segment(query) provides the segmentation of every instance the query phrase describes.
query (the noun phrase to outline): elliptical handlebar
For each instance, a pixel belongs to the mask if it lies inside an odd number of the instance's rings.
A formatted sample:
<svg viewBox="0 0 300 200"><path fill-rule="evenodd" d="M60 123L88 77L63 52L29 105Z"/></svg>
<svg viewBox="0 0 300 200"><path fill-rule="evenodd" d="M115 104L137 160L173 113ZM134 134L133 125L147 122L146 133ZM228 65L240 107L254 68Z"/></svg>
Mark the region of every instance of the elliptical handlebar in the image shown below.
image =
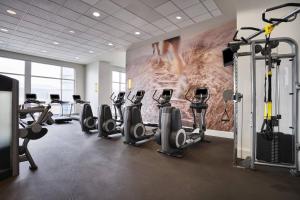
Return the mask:
<svg viewBox="0 0 300 200"><path fill-rule="evenodd" d="M159 101L161 97L161 95L157 98L155 98L155 96L157 92L157 91L156 89L152 96L152 99L158 103L159 105L160 103L160 101Z"/></svg>
<svg viewBox="0 0 300 200"><path fill-rule="evenodd" d="M193 99L188 98L188 95L191 89L191 86L185 94L185 99L190 102L193 103Z"/></svg>
<svg viewBox="0 0 300 200"><path fill-rule="evenodd" d="M127 101L128 99L131 103L135 104L134 103L133 99L135 98L135 95L132 96L132 98L129 98L130 95L132 91L129 91L129 92L126 98L127 98Z"/></svg>
<svg viewBox="0 0 300 200"><path fill-rule="evenodd" d="M262 14L262 20L265 22L272 24L278 23L277 26L279 23L286 22L290 22L294 21L297 17L297 16L300 12L300 8L299 8L294 11L289 15L283 18L266 18L266 13L272 11L287 7L300 7L300 3L287 3L266 9Z"/></svg>

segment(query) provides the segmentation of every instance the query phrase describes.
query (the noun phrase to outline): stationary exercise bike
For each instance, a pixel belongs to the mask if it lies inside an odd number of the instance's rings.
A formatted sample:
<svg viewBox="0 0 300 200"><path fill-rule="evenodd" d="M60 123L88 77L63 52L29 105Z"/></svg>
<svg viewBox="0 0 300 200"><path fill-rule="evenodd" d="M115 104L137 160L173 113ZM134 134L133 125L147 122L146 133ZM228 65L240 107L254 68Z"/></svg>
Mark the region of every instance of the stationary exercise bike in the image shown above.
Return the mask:
<svg viewBox="0 0 300 200"><path fill-rule="evenodd" d="M124 116L124 144L138 145L146 142L152 140L152 139L158 129L159 125L160 124L147 124L143 123L140 107L134 104L125 107ZM158 103L158 107L161 108L167 106L171 106L170 102L173 92L173 90L169 89L164 89L161 95L157 98L154 97L156 93L156 90L153 96L153 99ZM156 127L155 129L147 132L145 126ZM135 95L136 100L138 96L139 95Z"/></svg>
<svg viewBox="0 0 300 200"><path fill-rule="evenodd" d="M193 123L193 128L184 128L182 125L181 115L180 110L174 107L166 107L162 108L161 112L162 112L160 121L161 125L161 130L156 137L157 144L161 145L159 152L176 157L182 157L183 149L191 145L196 143L205 141L205 134L206 128L205 119L206 113L208 106L207 102L210 96L207 88L197 88L194 90L194 94L192 98L188 98L187 96L190 90L190 88L184 97L191 103L190 107L192 110L194 122ZM199 120L197 124L197 114L199 115Z"/></svg>
<svg viewBox="0 0 300 200"><path fill-rule="evenodd" d="M113 103L114 110L115 115L114 118L113 118L110 106L105 104L100 106L99 115L99 125L98 127L99 137L109 138L109 137L122 134L123 127L122 129L123 123L124 122L122 108L125 102L125 92L119 92L117 96L114 96L114 92L110 97L110 98ZM119 117L118 119L118 115L119 113Z"/></svg>

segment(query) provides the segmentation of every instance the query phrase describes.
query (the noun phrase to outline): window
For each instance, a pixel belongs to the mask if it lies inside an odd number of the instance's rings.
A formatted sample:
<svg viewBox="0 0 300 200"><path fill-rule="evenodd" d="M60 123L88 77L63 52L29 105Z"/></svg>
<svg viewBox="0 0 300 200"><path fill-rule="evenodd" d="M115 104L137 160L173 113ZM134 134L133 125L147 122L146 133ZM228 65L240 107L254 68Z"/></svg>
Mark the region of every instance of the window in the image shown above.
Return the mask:
<svg viewBox="0 0 300 200"><path fill-rule="evenodd" d="M0 74L16 79L19 81L19 102L21 105L24 101L25 85L25 61L18 60L5 58L0 57Z"/></svg>
<svg viewBox="0 0 300 200"><path fill-rule="evenodd" d="M38 63L32 63L31 89L31 93L36 93L39 100L43 101L50 102L50 94L59 94L62 100L72 102L72 95L74 94L75 84L75 76L74 69L72 68L63 67ZM53 106L53 110L54 114L58 114L60 111L60 105L57 106ZM65 105L63 110L65 114L69 112L70 107Z"/></svg>
<svg viewBox="0 0 300 200"><path fill-rule="evenodd" d="M113 71L112 74L112 93L113 91L116 95L117 94L122 91L126 91L126 74L121 72Z"/></svg>

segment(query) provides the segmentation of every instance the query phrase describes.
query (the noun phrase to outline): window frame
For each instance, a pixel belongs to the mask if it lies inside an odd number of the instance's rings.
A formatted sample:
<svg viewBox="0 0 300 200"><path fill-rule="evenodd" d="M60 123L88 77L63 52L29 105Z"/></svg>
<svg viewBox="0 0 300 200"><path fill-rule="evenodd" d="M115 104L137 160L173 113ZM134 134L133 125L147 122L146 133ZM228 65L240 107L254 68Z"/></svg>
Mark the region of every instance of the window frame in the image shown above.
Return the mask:
<svg viewBox="0 0 300 200"><path fill-rule="evenodd" d="M122 91L121 88L122 84L123 84L125 85L125 89L126 91L126 72L121 71L117 71L113 70L111 74L112 80L112 84L111 82L112 91L110 92L114 92L113 89L113 84L118 84L118 86L119 88L118 87L119 92L125 92L125 91ZM116 71L119 75L119 80L118 82L113 80L113 73L116 73ZM125 76L125 80L123 83L122 81L122 74L124 74Z"/></svg>

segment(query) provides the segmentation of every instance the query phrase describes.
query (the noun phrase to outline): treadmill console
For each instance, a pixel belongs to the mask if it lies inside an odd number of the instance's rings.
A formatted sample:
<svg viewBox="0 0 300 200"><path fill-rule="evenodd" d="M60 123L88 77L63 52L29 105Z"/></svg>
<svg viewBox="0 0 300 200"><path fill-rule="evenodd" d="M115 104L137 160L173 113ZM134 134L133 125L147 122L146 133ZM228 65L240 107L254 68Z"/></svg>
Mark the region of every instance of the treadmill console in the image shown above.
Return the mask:
<svg viewBox="0 0 300 200"><path fill-rule="evenodd" d="M195 98L206 98L208 95L208 89L206 88L197 88L195 91Z"/></svg>
<svg viewBox="0 0 300 200"><path fill-rule="evenodd" d="M57 94L50 94L50 97L51 101L59 101L60 100L60 96Z"/></svg>
<svg viewBox="0 0 300 200"><path fill-rule="evenodd" d="M79 95L73 95L73 99L75 102L81 100L81 96Z"/></svg>
<svg viewBox="0 0 300 200"><path fill-rule="evenodd" d="M28 93L25 95L26 101L31 100L37 100L37 95L35 94Z"/></svg>
<svg viewBox="0 0 300 200"><path fill-rule="evenodd" d="M162 98L167 101L169 101L171 99L173 92L173 90L171 89L164 89L162 93Z"/></svg>
<svg viewBox="0 0 300 200"><path fill-rule="evenodd" d="M119 92L117 98L117 99L122 100L120 99L124 99L125 95L125 92Z"/></svg>

